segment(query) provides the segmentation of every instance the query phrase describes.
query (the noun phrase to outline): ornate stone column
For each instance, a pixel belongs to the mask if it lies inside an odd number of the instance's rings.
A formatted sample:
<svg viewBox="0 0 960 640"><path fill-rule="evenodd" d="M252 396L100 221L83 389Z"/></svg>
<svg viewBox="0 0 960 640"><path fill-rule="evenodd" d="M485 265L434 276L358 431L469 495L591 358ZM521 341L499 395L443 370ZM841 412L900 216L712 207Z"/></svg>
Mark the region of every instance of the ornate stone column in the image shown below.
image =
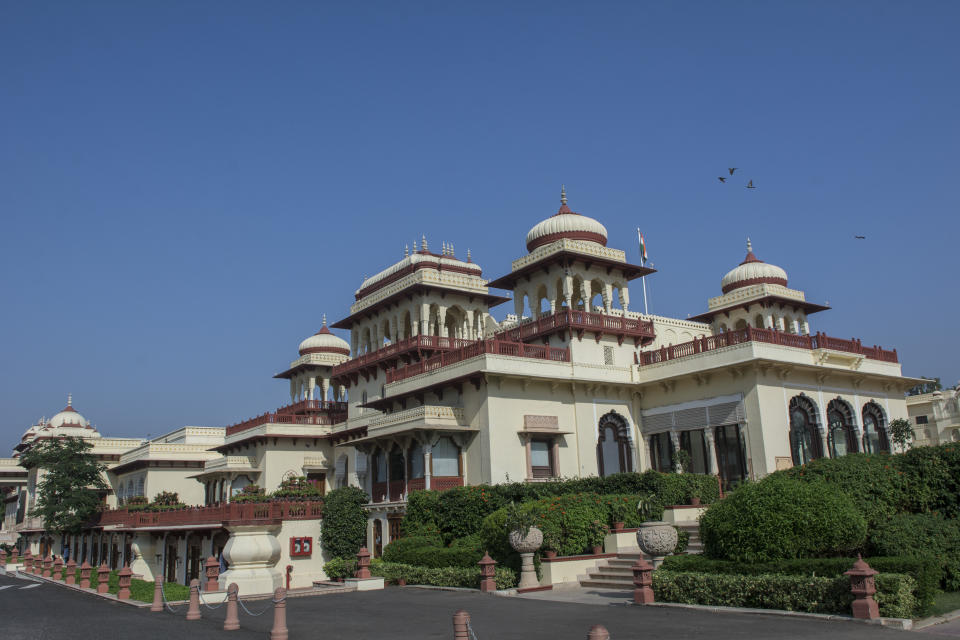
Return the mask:
<svg viewBox="0 0 960 640"><path fill-rule="evenodd" d="M281 525L229 525L225 527L230 533L230 537L223 551L223 555L228 565L228 569L217 577L221 590L225 590L230 583L236 583L239 587L239 592L243 594L258 594L271 592L282 585L282 574L276 566L281 554L280 545L277 536L281 530Z"/></svg>

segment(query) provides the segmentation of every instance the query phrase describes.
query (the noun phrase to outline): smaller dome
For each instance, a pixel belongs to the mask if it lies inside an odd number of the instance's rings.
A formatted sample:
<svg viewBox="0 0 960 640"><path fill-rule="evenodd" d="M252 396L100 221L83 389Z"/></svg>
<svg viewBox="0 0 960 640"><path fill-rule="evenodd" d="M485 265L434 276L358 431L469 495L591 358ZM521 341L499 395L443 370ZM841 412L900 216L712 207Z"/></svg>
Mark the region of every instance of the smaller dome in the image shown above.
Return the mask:
<svg viewBox="0 0 960 640"><path fill-rule="evenodd" d="M777 266L763 262L756 257L752 250L752 245L748 237L747 244L747 254L743 262L724 276L721 282L722 293L726 294L730 291L751 285L763 283L787 286L788 282L786 271Z"/></svg>
<svg viewBox="0 0 960 640"><path fill-rule="evenodd" d="M568 208L565 188L561 190L561 206L558 213L537 224L529 231L526 237L527 250L532 251L537 248L563 238L595 242L606 247L607 239L607 230L599 221L572 211Z"/></svg>
<svg viewBox="0 0 960 640"><path fill-rule="evenodd" d="M75 411L72 405L72 393L68 397L68 404L63 410L53 416L47 423L46 428L72 427L89 428L91 423L82 415Z"/></svg>
<svg viewBox="0 0 960 640"><path fill-rule="evenodd" d="M326 326L326 319L324 314L323 324L322 328L315 334L302 341L299 346L299 354L302 356L311 353L334 353L350 356L350 347L349 343L333 334Z"/></svg>

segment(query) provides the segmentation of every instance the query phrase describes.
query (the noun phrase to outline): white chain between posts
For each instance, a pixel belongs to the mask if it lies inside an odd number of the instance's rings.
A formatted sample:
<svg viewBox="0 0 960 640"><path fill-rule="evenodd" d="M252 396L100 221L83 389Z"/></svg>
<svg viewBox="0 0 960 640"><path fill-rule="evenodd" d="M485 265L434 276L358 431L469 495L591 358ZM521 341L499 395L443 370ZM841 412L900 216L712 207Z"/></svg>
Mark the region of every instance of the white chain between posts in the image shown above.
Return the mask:
<svg viewBox="0 0 960 640"><path fill-rule="evenodd" d="M469 633L472 640L478 640L478 638L469 620L467 622L467 628Z"/></svg>
<svg viewBox="0 0 960 640"><path fill-rule="evenodd" d="M212 610L215 610L223 607L226 602L226 599L217 606L210 605L206 600L203 595L202 591L200 589L198 583L197 587L197 591L201 602L208 608Z"/></svg>
<svg viewBox="0 0 960 640"><path fill-rule="evenodd" d="M253 616L260 616L269 611L271 607L267 607L260 612L254 613L250 611L239 597L238 594L237 600L240 605L247 614ZM271 603L275 605L286 601L286 594L284 597L278 600L271 598Z"/></svg>
<svg viewBox="0 0 960 640"><path fill-rule="evenodd" d="M166 598L165 593L165 583L161 581L161 590L160 590L163 602L165 607L172 613L176 613L176 611L169 603Z"/></svg>

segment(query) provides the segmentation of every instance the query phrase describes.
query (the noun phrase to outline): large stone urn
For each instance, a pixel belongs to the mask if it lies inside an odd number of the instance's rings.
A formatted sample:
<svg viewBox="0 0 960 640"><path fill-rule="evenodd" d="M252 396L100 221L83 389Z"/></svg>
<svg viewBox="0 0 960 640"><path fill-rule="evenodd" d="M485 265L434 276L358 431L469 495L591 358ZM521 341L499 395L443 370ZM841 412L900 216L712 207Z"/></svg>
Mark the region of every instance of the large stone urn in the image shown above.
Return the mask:
<svg viewBox="0 0 960 640"><path fill-rule="evenodd" d="M522 562L520 579L518 589L534 588L539 586L533 561L533 555L540 547L543 541L543 534L541 530L535 527L530 527L525 537L519 529L509 533L508 539L513 549L520 553Z"/></svg>
<svg viewBox="0 0 960 640"><path fill-rule="evenodd" d="M652 557L653 568L659 567L665 556L673 552L678 542L677 530L669 523L662 521L651 521L640 524L637 533L637 541L641 551Z"/></svg>

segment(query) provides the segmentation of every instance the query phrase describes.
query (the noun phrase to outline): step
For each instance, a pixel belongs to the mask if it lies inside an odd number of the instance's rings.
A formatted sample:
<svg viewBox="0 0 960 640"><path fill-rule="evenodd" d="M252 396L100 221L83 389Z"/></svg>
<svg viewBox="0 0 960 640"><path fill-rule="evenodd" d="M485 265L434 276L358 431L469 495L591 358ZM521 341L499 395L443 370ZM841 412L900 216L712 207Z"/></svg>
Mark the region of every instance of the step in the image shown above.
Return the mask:
<svg viewBox="0 0 960 640"><path fill-rule="evenodd" d="M631 590L635 587L632 582L628 583L624 582L618 582L603 580L597 580L587 579L580 581L580 585L584 587L613 589L620 590Z"/></svg>
<svg viewBox="0 0 960 640"><path fill-rule="evenodd" d="M628 568L602 567L588 570L588 575L590 578L594 578L598 576L613 577L628 577L632 579L633 573L632 569Z"/></svg>

